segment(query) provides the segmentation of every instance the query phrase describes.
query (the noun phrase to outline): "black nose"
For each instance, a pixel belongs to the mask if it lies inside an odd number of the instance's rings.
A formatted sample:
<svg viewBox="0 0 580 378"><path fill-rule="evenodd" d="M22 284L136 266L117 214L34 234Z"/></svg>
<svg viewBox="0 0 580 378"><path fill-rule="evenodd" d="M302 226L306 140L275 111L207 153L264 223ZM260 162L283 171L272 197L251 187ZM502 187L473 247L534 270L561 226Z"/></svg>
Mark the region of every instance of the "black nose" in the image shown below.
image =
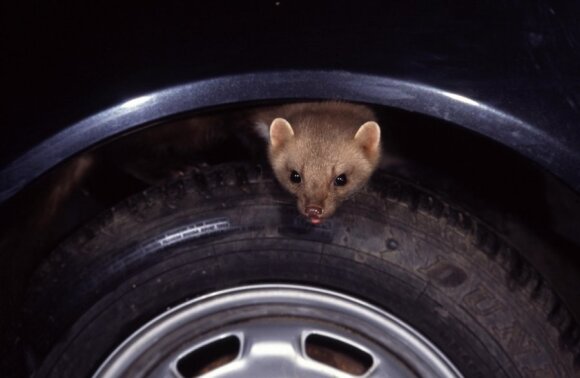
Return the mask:
<svg viewBox="0 0 580 378"><path fill-rule="evenodd" d="M308 217L319 217L323 212L323 208L319 206L314 205L310 205L306 207L305 211Z"/></svg>

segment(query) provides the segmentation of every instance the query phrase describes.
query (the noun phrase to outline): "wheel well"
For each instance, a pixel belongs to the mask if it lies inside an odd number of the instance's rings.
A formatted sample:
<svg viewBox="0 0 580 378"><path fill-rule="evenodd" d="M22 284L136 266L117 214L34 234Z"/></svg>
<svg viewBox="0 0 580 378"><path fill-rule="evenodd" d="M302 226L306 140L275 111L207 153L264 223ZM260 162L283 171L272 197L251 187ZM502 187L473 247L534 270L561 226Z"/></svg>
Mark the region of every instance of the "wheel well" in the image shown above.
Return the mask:
<svg viewBox="0 0 580 378"><path fill-rule="evenodd" d="M91 116L71 125L61 125L60 131L20 156L0 169L0 203L3 203L18 193L33 181L68 159L104 141L135 129L139 126L191 111L266 101L337 99L392 107L428 115L438 119L443 119L485 136L502 144L542 166L576 191L580 191L580 179L577 168L580 164L580 157L575 149L567 144L565 139L552 134L526 120L511 115L498 108L444 89L388 77L340 71L311 71L298 70L259 72L224 76L211 79L203 79L140 96Z"/></svg>
<svg viewBox="0 0 580 378"><path fill-rule="evenodd" d="M390 107L377 106L376 111L383 129L383 139L387 163L381 168L426 187L441 196L453 199L467 210L477 215L507 237L548 280L580 319L580 301L574 289L578 284L580 236L576 232L580 223L580 198L564 184L521 155L489 139L458 125L426 115ZM3 205L2 233L0 242L6 263L0 282L7 289L5 299L10 304L17 304L26 286L26 279L56 244L85 222L116 203L144 189L150 184L128 173L124 166L131 153L115 154L115 149L122 151L130 140L136 141L140 150L150 150L166 143L157 137L170 128L178 130L181 120L168 120L106 142L67 161L35 181L19 194ZM211 144L187 159L194 171L203 165L235 160L263 159L262 146L241 143L229 134L219 138L219 144ZM189 116L190 118L226 116L234 120L241 112L234 108ZM71 189L71 175L84 164L90 166ZM67 193L56 206L50 202L50 193L60 192ZM180 150L168 142L163 150L170 155ZM178 131L172 141L188 139ZM183 133L191 131L186 127L182 127ZM168 163L163 170L174 166ZM146 133L152 137L140 138ZM100 164L94 164L95 155Z"/></svg>

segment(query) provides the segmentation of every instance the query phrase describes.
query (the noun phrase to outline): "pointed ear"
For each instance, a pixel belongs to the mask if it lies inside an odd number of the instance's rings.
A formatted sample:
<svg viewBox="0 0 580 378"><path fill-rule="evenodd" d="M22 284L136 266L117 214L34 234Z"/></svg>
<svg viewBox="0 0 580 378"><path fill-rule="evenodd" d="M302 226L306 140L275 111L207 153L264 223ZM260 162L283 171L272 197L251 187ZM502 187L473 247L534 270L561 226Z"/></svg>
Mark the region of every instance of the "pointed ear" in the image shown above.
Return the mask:
<svg viewBox="0 0 580 378"><path fill-rule="evenodd" d="M363 124L358 130L354 138L359 144L367 154L375 154L379 152L380 146L380 134L381 134L379 125L376 122L370 121Z"/></svg>
<svg viewBox="0 0 580 378"><path fill-rule="evenodd" d="M292 127L288 121L282 118L276 118L270 125L270 142L272 148L276 148L282 146L286 143L293 138L294 134Z"/></svg>

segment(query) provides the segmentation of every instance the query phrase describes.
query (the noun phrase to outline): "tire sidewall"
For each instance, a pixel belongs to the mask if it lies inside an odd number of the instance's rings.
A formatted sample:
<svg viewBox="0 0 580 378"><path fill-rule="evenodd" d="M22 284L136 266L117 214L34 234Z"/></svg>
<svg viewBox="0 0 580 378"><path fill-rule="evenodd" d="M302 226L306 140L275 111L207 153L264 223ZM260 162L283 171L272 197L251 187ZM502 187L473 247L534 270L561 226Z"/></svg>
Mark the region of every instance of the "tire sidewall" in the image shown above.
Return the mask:
<svg viewBox="0 0 580 378"><path fill-rule="evenodd" d="M557 340L557 331L547 326L541 311L530 311L529 294L525 287L516 289L508 283L508 272L494 259L484 253L475 243L474 220L464 213L461 222L452 223L453 216L440 216L392 196L385 189L388 185L405 186L397 180L384 182L380 189L361 192L342 206L332 219L319 226L311 226L297 213L293 201L270 178L233 184L221 178L222 185L202 189L182 183L163 190L158 189L128 202L124 208L116 209L80 232L64 244L39 272L31 290L28 317L40 310L48 311L57 322L31 349L48 351L38 370L38 376L88 376L124 340L149 320L190 299L219 290L257 283L277 283L298 284L334 290L361 299L386 310L418 330L439 348L466 377L555 375L567 375L558 358L560 352L555 342L539 345L539 340ZM30 330L42 329L47 323L41 322Z"/></svg>

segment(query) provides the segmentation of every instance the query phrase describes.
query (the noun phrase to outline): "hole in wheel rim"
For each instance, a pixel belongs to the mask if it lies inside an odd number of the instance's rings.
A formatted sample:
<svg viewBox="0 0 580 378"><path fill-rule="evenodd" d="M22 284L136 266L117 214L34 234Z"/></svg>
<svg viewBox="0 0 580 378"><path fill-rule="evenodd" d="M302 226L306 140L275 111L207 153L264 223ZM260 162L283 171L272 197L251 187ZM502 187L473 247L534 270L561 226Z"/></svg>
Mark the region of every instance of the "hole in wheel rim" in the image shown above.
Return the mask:
<svg viewBox="0 0 580 378"><path fill-rule="evenodd" d="M325 335L317 334L309 334L305 340L305 350L308 357L314 360L349 374L356 375L364 375L373 365L373 357L368 353L360 349L355 346Z"/></svg>
<svg viewBox="0 0 580 378"><path fill-rule="evenodd" d="M224 338L217 339L196 349L191 351L179 359L176 365L177 371L185 377L198 377L208 373L233 361L239 355L241 347L241 342L237 336L232 335Z"/></svg>

